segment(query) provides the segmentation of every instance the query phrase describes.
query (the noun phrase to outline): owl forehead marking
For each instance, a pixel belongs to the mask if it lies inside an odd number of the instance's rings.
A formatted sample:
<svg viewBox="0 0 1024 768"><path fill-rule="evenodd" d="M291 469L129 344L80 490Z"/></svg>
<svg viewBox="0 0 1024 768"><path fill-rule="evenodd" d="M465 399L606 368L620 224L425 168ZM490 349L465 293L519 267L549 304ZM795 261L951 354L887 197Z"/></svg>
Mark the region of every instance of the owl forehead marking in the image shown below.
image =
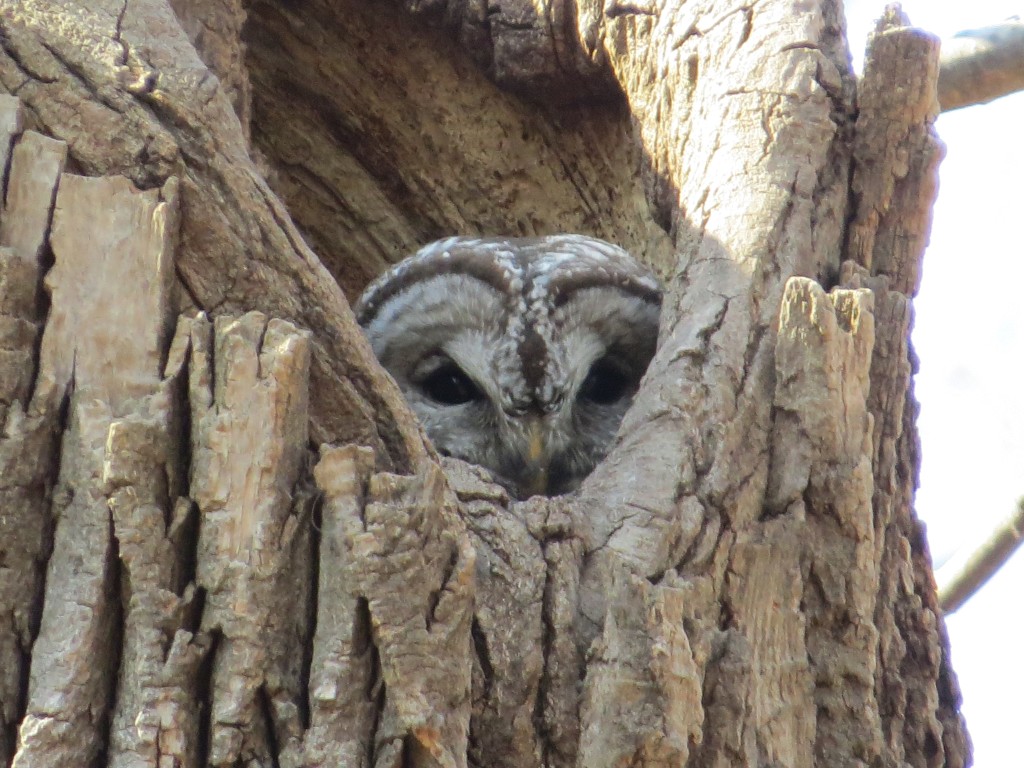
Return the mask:
<svg viewBox="0 0 1024 768"><path fill-rule="evenodd" d="M355 308L358 321L363 325L369 324L385 304L423 281L442 274L461 275L475 279L504 296L515 295L521 291L523 271L514 251L507 243L491 243L482 239L455 237L430 244L384 273L365 290ZM487 253L487 258L480 258L480 252Z"/></svg>
<svg viewBox="0 0 1024 768"><path fill-rule="evenodd" d="M557 383L565 379L555 351L562 346L563 327L554 313L577 292L587 288L615 288L648 302L660 302L660 287L656 279L618 246L581 235L558 235L539 238L494 238L452 237L431 243L381 276L367 288L356 307L359 324L368 325L387 303L418 284L442 274L461 275L479 281L502 297L508 313L503 337L511 343L498 346L493 353L494 367L504 385L505 405L516 410L537 406L548 409L563 395Z"/></svg>

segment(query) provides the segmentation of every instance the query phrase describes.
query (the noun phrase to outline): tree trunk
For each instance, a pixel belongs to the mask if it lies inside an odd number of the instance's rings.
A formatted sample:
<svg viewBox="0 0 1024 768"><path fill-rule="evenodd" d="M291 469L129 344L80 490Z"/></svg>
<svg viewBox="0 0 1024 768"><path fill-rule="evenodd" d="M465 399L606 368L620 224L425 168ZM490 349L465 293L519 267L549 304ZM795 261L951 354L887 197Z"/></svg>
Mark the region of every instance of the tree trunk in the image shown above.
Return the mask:
<svg viewBox="0 0 1024 768"><path fill-rule="evenodd" d="M970 756L924 536L912 510L918 455L908 330L942 147L935 137L937 42L890 12L876 32L861 83L850 72L840 2L734 4L452 3L235 3L0 0L0 145L5 191L0 226L0 755L3 765L248 766L966 766ZM347 304L376 273L430 239L447 234L544 234L578 231L616 241L659 270L668 288L657 355L609 457L573 496L515 502L475 467L436 456L356 326Z"/></svg>

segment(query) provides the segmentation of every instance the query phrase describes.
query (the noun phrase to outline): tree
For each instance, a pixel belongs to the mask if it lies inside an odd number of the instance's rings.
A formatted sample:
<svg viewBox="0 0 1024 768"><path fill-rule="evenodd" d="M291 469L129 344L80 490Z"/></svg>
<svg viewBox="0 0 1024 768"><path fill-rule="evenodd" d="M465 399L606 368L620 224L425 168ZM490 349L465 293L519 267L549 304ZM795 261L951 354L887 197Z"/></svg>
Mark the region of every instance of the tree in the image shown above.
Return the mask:
<svg viewBox="0 0 1024 768"><path fill-rule="evenodd" d="M187 3L4 2L0 53L6 192L0 236L3 331L0 550L0 755L14 765L338 765L355 766L966 765L968 747L923 536L910 507L918 457L907 330L941 147L929 128L936 112L937 42L890 11L877 30L861 84L851 76L839 3L733 5L531 4ZM613 452L574 496L513 502L474 467L436 457L354 324L346 303L374 273L432 237L454 232L526 234L577 230L617 241L656 266L669 286L658 353Z"/></svg>

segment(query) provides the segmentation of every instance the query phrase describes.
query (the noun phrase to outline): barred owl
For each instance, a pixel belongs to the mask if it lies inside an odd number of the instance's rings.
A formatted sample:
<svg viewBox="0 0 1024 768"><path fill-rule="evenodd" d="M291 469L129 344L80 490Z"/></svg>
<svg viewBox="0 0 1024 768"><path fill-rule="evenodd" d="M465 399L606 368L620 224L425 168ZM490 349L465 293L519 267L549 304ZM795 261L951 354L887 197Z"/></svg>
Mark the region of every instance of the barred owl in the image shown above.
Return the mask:
<svg viewBox="0 0 1024 768"><path fill-rule="evenodd" d="M574 490L606 453L655 350L662 292L655 277L616 245L577 234L536 238L488 238L454 237L432 243L386 272L366 289L356 306L356 315L383 367L393 376L439 452L486 467L514 496L557 495Z"/></svg>

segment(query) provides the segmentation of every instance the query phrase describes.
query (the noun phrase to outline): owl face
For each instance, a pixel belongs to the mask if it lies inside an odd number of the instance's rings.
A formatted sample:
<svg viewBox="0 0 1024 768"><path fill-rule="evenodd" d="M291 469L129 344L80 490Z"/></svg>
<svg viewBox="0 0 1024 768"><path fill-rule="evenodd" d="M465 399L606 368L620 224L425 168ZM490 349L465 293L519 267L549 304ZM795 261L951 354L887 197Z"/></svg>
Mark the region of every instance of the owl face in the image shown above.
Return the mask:
<svg viewBox="0 0 1024 768"><path fill-rule="evenodd" d="M433 243L391 269L366 290L355 309L378 360L397 382L434 445L442 453L484 466L515 496L556 495L574 490L606 453L656 348L661 293L657 280L621 249L603 241L572 234L541 238L452 238Z"/></svg>

